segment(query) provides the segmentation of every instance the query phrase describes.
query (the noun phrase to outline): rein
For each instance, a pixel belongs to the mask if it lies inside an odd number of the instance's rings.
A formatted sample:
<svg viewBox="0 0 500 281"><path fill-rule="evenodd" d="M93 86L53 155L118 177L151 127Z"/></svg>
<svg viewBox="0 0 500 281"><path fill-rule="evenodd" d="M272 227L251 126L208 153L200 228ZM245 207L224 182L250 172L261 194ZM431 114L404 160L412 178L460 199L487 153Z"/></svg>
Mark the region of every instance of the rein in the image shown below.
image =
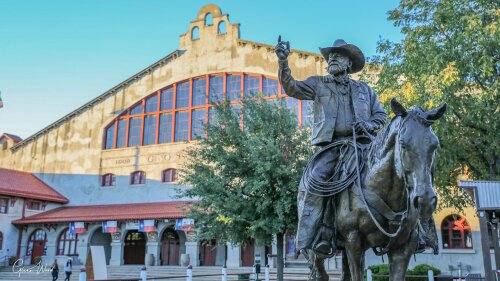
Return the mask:
<svg viewBox="0 0 500 281"><path fill-rule="evenodd" d="M362 189L361 183L360 168L358 160L358 154L356 142L356 134L354 126L353 129L353 139L355 151L356 165L356 175L357 173L356 181L356 189L360 196L362 201L365 206L368 213L370 217L378 229L386 236L390 238L394 238L398 236L402 230L403 221L407 218L408 212L410 208L410 198L408 186L406 177L403 173L404 188L404 192L406 193L406 209L401 212L400 219L398 224L398 228L395 232L391 233L384 228L378 221L373 214L371 209L366 200L366 198ZM391 245L393 240L391 239L386 247L383 248L387 249ZM399 131L404 123L404 119L399 126Z"/></svg>

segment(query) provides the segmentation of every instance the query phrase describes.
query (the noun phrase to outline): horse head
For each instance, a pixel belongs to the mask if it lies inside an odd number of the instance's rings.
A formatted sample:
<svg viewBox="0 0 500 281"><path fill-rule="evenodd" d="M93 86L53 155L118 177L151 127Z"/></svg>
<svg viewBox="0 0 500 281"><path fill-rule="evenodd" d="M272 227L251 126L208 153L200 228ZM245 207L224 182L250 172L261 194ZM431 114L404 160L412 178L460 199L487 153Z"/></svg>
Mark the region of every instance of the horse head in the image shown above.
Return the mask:
<svg viewBox="0 0 500 281"><path fill-rule="evenodd" d="M433 187L433 171L435 164L435 153L439 143L438 139L431 127L433 122L443 116L446 110L446 103L432 110L426 111L419 107L412 108L408 112L394 97L391 101L391 107L394 113L401 118L399 129L395 142L395 158L396 172L398 177L402 179L409 193L411 203L419 214L421 218L430 218L437 205L437 197Z"/></svg>

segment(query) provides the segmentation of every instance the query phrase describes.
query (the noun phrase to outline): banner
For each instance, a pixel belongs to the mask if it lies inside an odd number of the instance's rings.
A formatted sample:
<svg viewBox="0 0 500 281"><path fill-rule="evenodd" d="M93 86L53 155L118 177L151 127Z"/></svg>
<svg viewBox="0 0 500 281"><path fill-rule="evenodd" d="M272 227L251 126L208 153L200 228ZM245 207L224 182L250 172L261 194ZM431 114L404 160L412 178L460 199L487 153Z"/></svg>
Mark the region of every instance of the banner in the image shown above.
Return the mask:
<svg viewBox="0 0 500 281"><path fill-rule="evenodd" d="M117 223L117 221L106 221L102 222L102 232L105 233L113 233L118 232Z"/></svg>
<svg viewBox="0 0 500 281"><path fill-rule="evenodd" d="M176 222L175 229L177 230L181 230L185 232L192 231L194 231L194 219L186 218L182 218L184 219L177 219Z"/></svg>
<svg viewBox="0 0 500 281"><path fill-rule="evenodd" d="M69 230L71 235L85 233L86 231L85 227L84 222L71 222L70 225Z"/></svg>
<svg viewBox="0 0 500 281"><path fill-rule="evenodd" d="M156 231L155 222L155 220L139 220L139 227L138 231L141 232L152 232Z"/></svg>

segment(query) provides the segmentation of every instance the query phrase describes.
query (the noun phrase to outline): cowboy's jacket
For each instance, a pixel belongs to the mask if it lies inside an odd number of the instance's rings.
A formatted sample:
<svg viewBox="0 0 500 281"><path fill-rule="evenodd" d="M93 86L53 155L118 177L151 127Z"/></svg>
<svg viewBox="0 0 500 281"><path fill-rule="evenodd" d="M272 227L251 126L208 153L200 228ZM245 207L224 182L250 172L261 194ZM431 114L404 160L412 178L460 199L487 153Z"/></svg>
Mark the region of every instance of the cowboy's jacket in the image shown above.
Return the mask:
<svg viewBox="0 0 500 281"><path fill-rule="evenodd" d="M340 96L333 82L329 82L326 76L312 76L303 81L298 81L293 78L289 67L287 61L280 61L278 74L280 82L288 96L303 100L314 100L314 121L312 127L312 145L318 145L332 142L333 137L336 136L335 129L337 123L341 123L345 121L346 116L339 116L339 112ZM355 122L360 121L369 122L375 130L380 129L384 124L386 120L387 114L379 101L377 96L367 84L355 80L349 79L349 93L353 99L354 116Z"/></svg>

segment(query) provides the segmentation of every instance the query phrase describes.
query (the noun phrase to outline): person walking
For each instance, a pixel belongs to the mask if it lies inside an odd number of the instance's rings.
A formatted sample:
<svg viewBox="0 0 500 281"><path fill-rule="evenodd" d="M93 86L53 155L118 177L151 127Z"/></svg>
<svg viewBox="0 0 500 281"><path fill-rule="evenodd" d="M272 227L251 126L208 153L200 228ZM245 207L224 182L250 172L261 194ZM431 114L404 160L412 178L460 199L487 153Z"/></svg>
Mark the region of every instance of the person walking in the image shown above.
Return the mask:
<svg viewBox="0 0 500 281"><path fill-rule="evenodd" d="M53 277L52 281L56 281L58 279L59 269L57 261L57 259L55 259L52 265L52 277Z"/></svg>
<svg viewBox="0 0 500 281"><path fill-rule="evenodd" d="M65 274L66 274L66 278L63 280L66 281L66 280L69 281L70 279L70 277L72 273L72 259L70 258L68 258L67 262L64 268Z"/></svg>

